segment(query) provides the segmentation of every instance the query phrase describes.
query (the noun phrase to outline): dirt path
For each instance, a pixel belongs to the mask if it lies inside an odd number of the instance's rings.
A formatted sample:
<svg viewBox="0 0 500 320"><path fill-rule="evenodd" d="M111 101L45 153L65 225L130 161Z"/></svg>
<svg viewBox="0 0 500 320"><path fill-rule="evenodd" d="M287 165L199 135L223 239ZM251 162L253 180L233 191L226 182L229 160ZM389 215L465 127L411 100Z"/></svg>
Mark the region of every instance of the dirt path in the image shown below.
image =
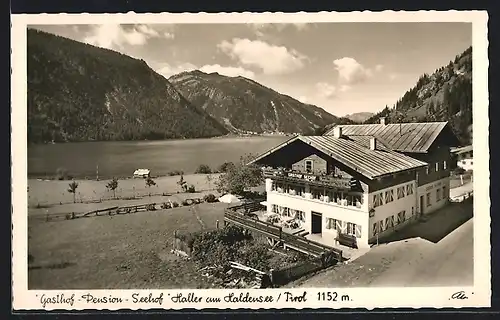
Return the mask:
<svg viewBox="0 0 500 320"><path fill-rule="evenodd" d="M460 204L449 206L432 216L425 222L416 224L398 232L395 239L371 249L368 253L351 263L332 268L302 281L298 281L288 286L292 287L372 287L393 286L397 287L418 286L439 286L472 285L473 281L473 232L472 205L459 209Z"/></svg>

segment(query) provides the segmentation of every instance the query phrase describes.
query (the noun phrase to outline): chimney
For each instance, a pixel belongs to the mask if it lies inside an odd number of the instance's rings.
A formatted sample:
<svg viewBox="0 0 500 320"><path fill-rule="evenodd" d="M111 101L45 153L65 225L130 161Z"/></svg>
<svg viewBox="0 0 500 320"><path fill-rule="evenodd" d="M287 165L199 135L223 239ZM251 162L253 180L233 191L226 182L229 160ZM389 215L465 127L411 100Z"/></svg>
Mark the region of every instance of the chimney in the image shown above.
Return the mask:
<svg viewBox="0 0 500 320"><path fill-rule="evenodd" d="M380 120L380 124L385 125L386 125L386 118L385 117L381 117Z"/></svg>
<svg viewBox="0 0 500 320"><path fill-rule="evenodd" d="M342 127L338 126L337 126L335 127L334 128L334 137L339 138L342 136Z"/></svg>
<svg viewBox="0 0 500 320"><path fill-rule="evenodd" d="M375 137L371 137L370 140L370 150L376 150L377 148L377 141Z"/></svg>

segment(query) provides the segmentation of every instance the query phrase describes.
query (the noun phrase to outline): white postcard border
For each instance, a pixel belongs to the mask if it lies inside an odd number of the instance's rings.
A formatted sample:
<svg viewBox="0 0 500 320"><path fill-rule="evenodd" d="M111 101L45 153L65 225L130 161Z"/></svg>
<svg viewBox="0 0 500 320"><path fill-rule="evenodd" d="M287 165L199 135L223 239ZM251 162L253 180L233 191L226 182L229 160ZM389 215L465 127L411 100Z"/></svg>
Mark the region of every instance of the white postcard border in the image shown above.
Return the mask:
<svg viewBox="0 0 500 320"><path fill-rule="evenodd" d="M251 309L286 308L336 308L427 307L489 307L491 295L490 232L489 164L488 69L487 13L483 11L424 11L412 12L396 11L373 12L365 11L346 13L323 12L319 13L270 13L254 14L250 13L148 14L25 14L12 16L11 43L12 84L11 129L13 223L12 228L12 264L13 306L14 310L33 310L37 309L54 310L72 310L95 309L103 310L160 308L165 309L242 308ZM329 288L234 290L223 289L195 290L28 290L27 279L27 135L26 26L39 24L86 24L135 23L242 23L264 23L349 22L470 22L473 28L473 129L475 166L474 189L474 287L380 288ZM273 302L229 302L224 299L231 293L236 297L248 294L252 297L271 296ZM97 297L115 297L123 300L115 303L87 303L88 294ZM190 293L202 298L200 302L173 303L172 298L180 293L186 298ZM162 296L162 304L153 299L148 303L134 303L134 297L151 295L152 298ZM306 293L307 301L286 303L286 291L298 297ZM44 298L58 296L61 303L48 303L43 307ZM461 290L468 299L452 299L452 294ZM222 299L217 303L207 303L207 297ZM318 299L322 295L327 299L335 295L337 301Z"/></svg>

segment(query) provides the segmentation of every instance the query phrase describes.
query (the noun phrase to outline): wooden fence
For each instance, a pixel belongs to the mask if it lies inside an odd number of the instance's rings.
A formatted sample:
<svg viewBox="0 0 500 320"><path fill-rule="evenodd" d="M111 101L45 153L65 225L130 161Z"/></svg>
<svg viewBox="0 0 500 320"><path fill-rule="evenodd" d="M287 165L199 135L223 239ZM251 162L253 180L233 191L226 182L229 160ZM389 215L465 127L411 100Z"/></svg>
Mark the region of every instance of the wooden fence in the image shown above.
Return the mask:
<svg viewBox="0 0 500 320"><path fill-rule="evenodd" d="M93 210L85 212L80 212L78 213L72 212L45 214L30 215L27 217L31 220L56 221L90 217L95 216L108 215L125 214L148 211L153 211L157 210L157 203L149 203L145 204L142 204L126 206L116 206ZM185 199L184 201L187 205L191 205L196 204L203 202L202 198Z"/></svg>

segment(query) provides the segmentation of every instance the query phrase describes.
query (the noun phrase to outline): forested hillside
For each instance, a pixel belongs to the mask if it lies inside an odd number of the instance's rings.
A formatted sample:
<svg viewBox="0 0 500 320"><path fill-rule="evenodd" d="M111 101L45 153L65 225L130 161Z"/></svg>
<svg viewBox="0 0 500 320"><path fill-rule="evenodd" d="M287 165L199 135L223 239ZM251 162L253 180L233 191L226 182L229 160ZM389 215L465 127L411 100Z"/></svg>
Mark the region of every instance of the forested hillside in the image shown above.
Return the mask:
<svg viewBox="0 0 500 320"><path fill-rule="evenodd" d="M448 121L451 125L453 130L460 140L462 144L466 145L472 142L472 48L471 46L446 66L439 68L432 75L425 74L420 77L414 87L407 91L397 103L391 108L387 107L378 113L366 120L365 123L375 123L379 122L380 117L387 117L390 122Z"/></svg>
<svg viewBox="0 0 500 320"><path fill-rule="evenodd" d="M163 77L152 70L144 61L135 59L117 52L96 47L29 28L27 32L28 102L28 141L35 143L71 141L155 139L208 137L226 134L227 130L205 112L190 103Z"/></svg>

